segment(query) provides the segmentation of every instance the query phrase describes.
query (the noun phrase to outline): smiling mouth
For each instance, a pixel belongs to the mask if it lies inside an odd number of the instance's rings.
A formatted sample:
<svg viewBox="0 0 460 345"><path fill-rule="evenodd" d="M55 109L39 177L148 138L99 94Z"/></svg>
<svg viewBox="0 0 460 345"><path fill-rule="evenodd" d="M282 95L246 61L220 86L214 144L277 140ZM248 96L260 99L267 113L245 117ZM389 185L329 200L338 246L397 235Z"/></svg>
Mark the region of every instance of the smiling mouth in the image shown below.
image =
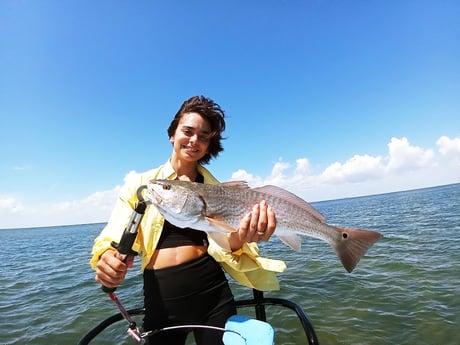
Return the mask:
<svg viewBox="0 0 460 345"><path fill-rule="evenodd" d="M199 150L189 146L184 145L183 147L182 145L182 148L188 151L195 152L193 153L199 152Z"/></svg>

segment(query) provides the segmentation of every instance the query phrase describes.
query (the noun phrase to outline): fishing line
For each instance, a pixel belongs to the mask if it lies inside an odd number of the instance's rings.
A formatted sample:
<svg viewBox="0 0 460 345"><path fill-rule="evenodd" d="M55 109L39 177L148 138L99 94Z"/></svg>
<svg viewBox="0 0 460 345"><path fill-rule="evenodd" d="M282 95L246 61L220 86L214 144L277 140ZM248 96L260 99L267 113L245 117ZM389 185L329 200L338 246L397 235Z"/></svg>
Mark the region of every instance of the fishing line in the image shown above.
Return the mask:
<svg viewBox="0 0 460 345"><path fill-rule="evenodd" d="M149 336L157 334L161 332L173 330L183 329L187 329L191 330L196 329L204 329L220 331L224 333L231 333L235 334L240 337L243 342L244 340L244 344L247 344L247 341L245 337L240 333L236 331L220 327L215 326L201 325L196 325L193 324L189 325L183 325L171 326L158 329L155 330L142 333L141 337L143 338Z"/></svg>

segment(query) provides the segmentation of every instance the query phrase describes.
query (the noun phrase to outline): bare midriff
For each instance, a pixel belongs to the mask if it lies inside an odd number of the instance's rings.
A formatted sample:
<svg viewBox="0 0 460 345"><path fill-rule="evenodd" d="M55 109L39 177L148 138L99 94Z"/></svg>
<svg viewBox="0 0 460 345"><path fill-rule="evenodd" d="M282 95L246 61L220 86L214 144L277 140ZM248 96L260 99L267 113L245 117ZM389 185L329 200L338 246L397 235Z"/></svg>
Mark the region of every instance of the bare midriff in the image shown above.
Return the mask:
<svg viewBox="0 0 460 345"><path fill-rule="evenodd" d="M169 248L156 249L150 261L146 267L146 269L159 269L176 266L183 263L193 260L200 257L206 253L208 248L207 246L201 246L188 245L184 246Z"/></svg>

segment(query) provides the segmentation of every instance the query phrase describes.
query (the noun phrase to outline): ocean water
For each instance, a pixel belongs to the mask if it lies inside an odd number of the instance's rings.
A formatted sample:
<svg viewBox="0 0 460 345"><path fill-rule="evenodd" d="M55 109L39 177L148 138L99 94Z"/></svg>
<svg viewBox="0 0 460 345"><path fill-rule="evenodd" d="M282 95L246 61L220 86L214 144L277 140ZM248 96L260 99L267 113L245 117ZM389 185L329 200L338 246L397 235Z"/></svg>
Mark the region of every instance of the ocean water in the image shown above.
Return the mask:
<svg viewBox="0 0 460 345"><path fill-rule="evenodd" d="M460 184L444 186L410 191L314 203L315 207L327 217L329 224L377 230L385 236L373 246L351 274L345 271L330 247L320 240L305 237L301 253L294 252L275 239L260 246L264 256L284 259L289 267L280 277L281 291L265 293L265 297L280 297L289 299L301 305L311 320L321 344L433 344L460 345L460 335L457 330L460 324ZM94 280L94 274L88 264L93 239L105 224L92 224L57 227L5 230L0 232L0 344L76 344L83 335L102 320L119 311ZM276 329L276 344L305 344L306 340L298 328L298 324L292 313L270 305L267 309L268 319ZM117 289L117 295L128 309L142 306L142 289L139 261L136 267L130 271L125 282ZM121 322L103 332L94 344L134 344L126 334L126 324ZM251 298L252 291L231 282L236 299ZM251 316L252 310L241 309L239 313Z"/></svg>

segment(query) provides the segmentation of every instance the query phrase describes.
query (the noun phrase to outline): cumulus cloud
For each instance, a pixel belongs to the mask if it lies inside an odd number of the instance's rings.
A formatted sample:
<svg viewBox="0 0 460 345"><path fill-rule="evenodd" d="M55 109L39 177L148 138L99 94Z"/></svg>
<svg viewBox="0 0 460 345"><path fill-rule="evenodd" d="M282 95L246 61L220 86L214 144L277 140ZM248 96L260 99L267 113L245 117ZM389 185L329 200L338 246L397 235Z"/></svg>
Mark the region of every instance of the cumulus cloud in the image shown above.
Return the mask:
<svg viewBox="0 0 460 345"><path fill-rule="evenodd" d="M0 197L0 214L1 224L0 228L20 228L42 226L64 225L71 224L92 223L107 222L121 186L117 186L110 190L96 192L82 199L56 203L35 205L28 205L13 197Z"/></svg>
<svg viewBox="0 0 460 345"><path fill-rule="evenodd" d="M30 205L12 196L5 196L0 195L0 228L12 228L61 225L89 223L100 223L108 221L121 187L118 185L109 190L97 191L80 199L66 201L62 202L34 205ZM137 172L133 170L128 172L124 178L125 182Z"/></svg>
<svg viewBox="0 0 460 345"><path fill-rule="evenodd" d="M252 186L257 186L262 184L263 180L259 177L257 177L252 174L248 173L245 169L240 169L232 173L231 179L235 181L245 181Z"/></svg>
<svg viewBox="0 0 460 345"><path fill-rule="evenodd" d="M125 175L124 180L125 183L133 176L139 173L134 170L132 170L130 171Z"/></svg>
<svg viewBox="0 0 460 345"><path fill-rule="evenodd" d="M424 149L410 144L407 138L404 137L400 139L393 137L388 145L389 151L389 160L387 168L390 172L407 171L422 168L434 164L434 151L431 149Z"/></svg>
<svg viewBox="0 0 460 345"><path fill-rule="evenodd" d="M383 156L355 155L343 163L336 162L327 167L320 175L322 182L335 184L340 183L361 183L370 180L375 180L387 177L392 174L405 173L416 170L435 165L435 157L433 149L424 149L420 147L411 145L408 139L404 137L400 139L393 137L388 144L388 155L384 157Z"/></svg>
<svg viewBox="0 0 460 345"><path fill-rule="evenodd" d="M240 169L232 173L231 180L243 180L253 187L269 184L283 186L289 180L292 185L299 181L304 181L309 178L311 168L308 159L304 158L297 158L293 174L289 171L292 166L290 163L280 160L274 164L270 174L264 178L259 176L256 176L243 169Z"/></svg>
<svg viewBox="0 0 460 345"><path fill-rule="evenodd" d="M383 159L380 156L374 157L367 155L355 155L344 163L336 162L325 169L321 176L322 180L325 182L335 183L364 181L370 179L382 176L384 169Z"/></svg>
<svg viewBox="0 0 460 345"><path fill-rule="evenodd" d="M266 180L267 183L276 185L282 183L286 178L286 176L284 172L290 168L291 164L287 162L284 162L280 160L280 161L276 162L273 167L270 175Z"/></svg>
<svg viewBox="0 0 460 345"><path fill-rule="evenodd" d="M308 175L310 172L311 168L309 160L306 158L301 158L296 160L296 165L295 174L298 175Z"/></svg>
<svg viewBox="0 0 460 345"><path fill-rule="evenodd" d="M321 171L313 171L307 158L298 159L294 168L289 162L279 161L275 163L270 174L265 177L255 176L251 173L242 169L233 174L232 178L248 181L251 186L258 186L264 184L274 184L309 198L320 200L349 196L372 194L398 190L409 189L456 182L460 181L460 174L446 168L437 158L434 150L430 148L424 148L411 144L406 137L399 138L393 137L387 145L388 151L385 156L355 155L343 162L335 162L326 167ZM460 163L460 138L451 139L447 137L441 137L437 142L441 154L459 158Z"/></svg>
<svg viewBox="0 0 460 345"><path fill-rule="evenodd" d="M454 164L459 165L460 163L460 137L454 138L452 139L446 136L442 136L437 140L436 144L438 147L440 153L444 156L451 159Z"/></svg>
<svg viewBox="0 0 460 345"><path fill-rule="evenodd" d="M315 201L381 193L392 191L418 188L437 185L460 182L460 175L458 167L460 163L460 137L452 138L443 135L436 142L438 149L424 148L411 144L407 138L392 138L387 145L389 151L383 156L355 155L343 162L334 162L323 168L313 168L308 158L303 157L298 159L294 163L286 162L281 159L274 163L272 170L265 176L258 176L244 169L239 169L232 174L232 180L245 180L253 187L269 184L273 184L287 189L310 201ZM116 186L110 190L98 191L80 199L45 205L29 205L12 195L0 195L0 228L40 226L107 222L121 187ZM125 181L137 172L131 171L125 175ZM452 163L457 164L452 169Z"/></svg>
<svg viewBox="0 0 460 345"><path fill-rule="evenodd" d="M77 209L82 210L86 210L86 213L96 213L101 211L104 212L110 210L113 206L115 200L120 188L118 185L115 189L104 191L99 191L92 194L82 199L70 201L62 202L50 205L53 208L62 212L71 211Z"/></svg>

